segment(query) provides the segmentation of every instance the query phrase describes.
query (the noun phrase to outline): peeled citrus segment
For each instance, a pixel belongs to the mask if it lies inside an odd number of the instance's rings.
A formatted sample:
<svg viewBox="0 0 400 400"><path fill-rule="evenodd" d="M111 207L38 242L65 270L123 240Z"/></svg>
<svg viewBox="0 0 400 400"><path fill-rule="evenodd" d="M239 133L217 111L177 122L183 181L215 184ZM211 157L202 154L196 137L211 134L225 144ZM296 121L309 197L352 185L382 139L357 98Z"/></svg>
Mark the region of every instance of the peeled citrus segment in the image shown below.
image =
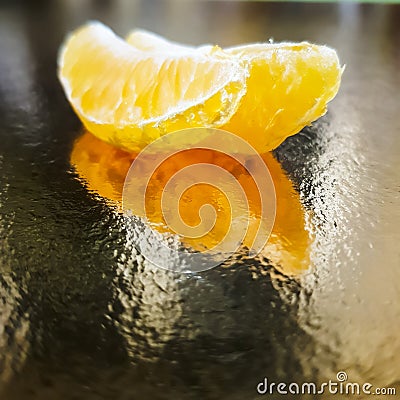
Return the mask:
<svg viewBox="0 0 400 400"><path fill-rule="evenodd" d="M130 151L137 151L164 133L193 126L210 127L223 125L229 120L237 109L241 98L244 94L247 69L242 66L239 59L229 56L217 47L211 47L206 51L197 51L190 49L178 52L161 51L156 54L143 51L130 45L113 33L110 29L99 23L89 23L71 34L62 48L58 59L59 76L69 101L87 129L103 140Z"/></svg>
<svg viewBox="0 0 400 400"><path fill-rule="evenodd" d="M248 77L246 81L246 93L242 99L239 107L227 124L223 124L221 128L239 135L248 141L261 153L275 148L287 137L296 133L326 112L327 103L334 98L339 88L342 70L335 50L325 46L320 46L304 42L299 43L262 43L233 47L224 49L226 53L240 60L249 71ZM127 36L127 42L136 48L153 53L161 51L174 51L178 52L193 50L205 52L211 46L194 47L177 44L152 33L142 30L134 30Z"/></svg>
<svg viewBox="0 0 400 400"><path fill-rule="evenodd" d="M311 44L307 42L300 43L256 44L225 49L226 52L248 63L249 67L249 76L246 82L247 90L238 109L229 121L222 128L243 137L243 132L251 132L251 136L247 138L254 147L261 151L273 150L289 136L298 133L301 129L320 117L326 112L328 102L334 98L339 88L342 71L337 54L334 50L328 47Z"/></svg>
<svg viewBox="0 0 400 400"><path fill-rule="evenodd" d="M89 23L71 34L62 48L58 60L60 78L68 99L86 128L102 140L129 151L137 152L161 135L180 129L191 127L222 128L243 137L262 154L278 146L286 137L296 133L326 112L326 104L335 96L339 87L342 69L335 51L325 46L319 46L308 43L257 44L230 48L223 50L216 46L191 47L177 44L145 31L134 31L125 42L101 23Z"/></svg>

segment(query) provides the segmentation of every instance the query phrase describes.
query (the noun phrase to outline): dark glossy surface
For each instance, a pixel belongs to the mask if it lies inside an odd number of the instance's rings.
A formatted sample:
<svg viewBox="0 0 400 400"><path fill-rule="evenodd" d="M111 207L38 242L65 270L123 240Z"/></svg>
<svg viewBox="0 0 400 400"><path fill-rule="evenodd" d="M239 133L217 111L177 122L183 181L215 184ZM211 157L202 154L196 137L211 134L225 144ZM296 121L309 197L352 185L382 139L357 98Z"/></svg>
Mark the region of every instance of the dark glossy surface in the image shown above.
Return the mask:
<svg viewBox="0 0 400 400"><path fill-rule="evenodd" d="M370 382L375 386L396 386L400 392L400 228L400 53L399 6L285 4L153 1L51 1L6 3L0 7L0 248L0 400L56 399L256 399L256 385L264 377L285 382L322 381L334 379L339 369L347 372L351 381ZM300 193L314 240L310 246L311 264L309 272L290 280L279 274L264 258L257 261L240 259L228 269L218 268L192 277L153 269L138 256L120 215L100 197L87 189L68 162L74 139L80 135L80 124L68 105L56 77L56 52L66 32L89 19L100 19L121 34L136 26L152 30L175 40L192 43L215 42L224 45L267 40L307 40L335 47L346 66L342 87L327 116L280 146L274 153Z"/></svg>

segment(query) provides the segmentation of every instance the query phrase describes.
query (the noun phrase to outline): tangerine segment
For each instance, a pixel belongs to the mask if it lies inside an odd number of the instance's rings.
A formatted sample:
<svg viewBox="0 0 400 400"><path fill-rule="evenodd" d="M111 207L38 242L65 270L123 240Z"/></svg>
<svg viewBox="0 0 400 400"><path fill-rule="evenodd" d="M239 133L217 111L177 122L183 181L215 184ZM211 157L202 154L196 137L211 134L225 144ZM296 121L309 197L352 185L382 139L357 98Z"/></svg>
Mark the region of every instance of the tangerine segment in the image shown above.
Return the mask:
<svg viewBox="0 0 400 400"><path fill-rule="evenodd" d="M220 127L225 130L235 133L246 140L261 153L274 149L289 136L295 134L325 113L327 108L327 103L335 97L340 85L342 70L337 54L334 50L326 46L320 46L304 42L299 43L274 43L252 44L224 49L226 53L240 60L249 71L246 83L246 92L237 110L229 121ZM172 42L152 33L141 30L134 30L127 36L127 42L137 49L153 54L164 51L179 52L191 51L208 52L211 46L194 47L182 45Z"/></svg>
<svg viewBox="0 0 400 400"><path fill-rule="evenodd" d="M325 46L318 46L308 43L258 44L229 48L224 51L217 46L204 46L197 48L177 44L143 31L136 31L128 37L128 43L115 35L110 29L99 23L89 23L71 34L60 51L59 60L59 76L69 101L87 129L101 139L116 146L132 152L137 152L160 136L176 130L192 127L222 128L243 137L261 153L275 148L288 136L294 134L325 113L327 104L335 95L339 87L342 70L335 51Z"/></svg>
<svg viewBox="0 0 400 400"><path fill-rule="evenodd" d="M310 238L305 226L305 214L298 195L289 179L271 153L266 153L262 157L270 172L276 190L276 217L274 226L268 241L262 252L278 269L289 275L297 274L309 267L309 250ZM89 189L99 194L121 208L124 181L135 155L120 150L98 139L87 131L75 141L71 155L71 161L80 177L87 183ZM254 234L260 223L260 200L257 188L249 182L244 169L227 157L203 149L196 152L181 152L178 157L167 161L156 174L148 187L147 216L151 223L158 224L159 231L166 232L164 217L160 206L162 193L168 179L184 167L195 162L212 163L220 166L233 175L246 190L246 194L250 207L250 228L242 244L251 246ZM219 191L205 185L194 185L184 194L179 205L182 219L192 226L199 222L199 209L204 204L211 204L217 212L216 226L208 235L197 239L189 239L184 243L199 250L212 248L221 241L229 228L231 217L227 200ZM153 167L149 158L149 169Z"/></svg>
<svg viewBox="0 0 400 400"><path fill-rule="evenodd" d="M89 23L71 34L61 49L58 60L59 76L69 101L87 129L104 141L130 151L138 151L161 135L176 130L191 127L211 127L223 125L231 118L244 94L247 69L242 66L239 59L228 55L216 46L202 52L190 49L181 52L163 51L153 54L136 49L114 34L110 29L99 23Z"/></svg>
<svg viewBox="0 0 400 400"><path fill-rule="evenodd" d="M336 52L328 47L303 42L296 44L289 43L273 44L257 44L226 49L228 53L240 58L248 63L250 72L246 83L247 91L238 109L233 116L222 128L245 138L257 149L262 152L274 149L288 137L297 133L303 128L326 113L328 102L334 98L339 88L342 71Z"/></svg>

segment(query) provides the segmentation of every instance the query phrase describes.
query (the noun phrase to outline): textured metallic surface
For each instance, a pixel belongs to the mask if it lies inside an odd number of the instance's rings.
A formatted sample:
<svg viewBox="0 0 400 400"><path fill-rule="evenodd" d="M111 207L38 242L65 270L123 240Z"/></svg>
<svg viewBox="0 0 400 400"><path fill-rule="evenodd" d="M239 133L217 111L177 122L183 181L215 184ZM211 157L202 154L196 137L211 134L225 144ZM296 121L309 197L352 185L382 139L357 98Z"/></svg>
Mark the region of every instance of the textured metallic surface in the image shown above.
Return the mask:
<svg viewBox="0 0 400 400"><path fill-rule="evenodd" d="M264 377L287 382L322 381L334 378L339 370L346 371L352 381L370 382L375 386L396 386L400 392L400 245L400 53L399 6L345 4L341 5L151 1L51 1L6 3L0 7L0 365L0 400L115 399L256 399L256 384ZM286 278L265 259L250 260L239 256L229 269L219 268L193 276L183 276L150 267L136 251L120 214L96 193L88 189L70 165L69 158L75 138L81 134L81 127L64 97L56 76L56 52L66 32L88 19L101 19L122 35L135 26L153 30L175 40L194 43L215 42L225 45L264 40L307 40L334 46L346 67L341 90L324 118L285 142L274 153L297 189L307 217L306 226L313 239L309 247L311 269L295 278Z"/></svg>

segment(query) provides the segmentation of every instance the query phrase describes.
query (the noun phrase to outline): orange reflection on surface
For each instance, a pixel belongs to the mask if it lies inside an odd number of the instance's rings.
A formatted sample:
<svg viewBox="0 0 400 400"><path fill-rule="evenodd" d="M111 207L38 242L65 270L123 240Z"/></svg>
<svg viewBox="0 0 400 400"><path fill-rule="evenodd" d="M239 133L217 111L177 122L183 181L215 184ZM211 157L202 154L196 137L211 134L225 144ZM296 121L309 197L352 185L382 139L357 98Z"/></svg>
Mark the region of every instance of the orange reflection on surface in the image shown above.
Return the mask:
<svg viewBox="0 0 400 400"><path fill-rule="evenodd" d="M271 153L265 153L262 157L268 168L275 186L276 196L276 218L272 232L262 254L270 260L274 266L289 275L296 274L308 268L309 264L309 253L308 249L310 241L309 235L305 228L305 215L298 194L294 189L291 182ZM112 146L98 139L88 132L86 132L75 141L71 155L71 163L81 178L86 181L88 188L119 206L122 204L122 195L125 178L135 156ZM164 223L164 217L160 207L160 198L167 179L181 168L193 162L193 152L189 153L182 152L177 159L163 167L162 174L155 178L156 186L149 186L148 190L153 201L149 208L150 212L146 215L152 223ZM215 193L212 189L208 189L203 185L197 185L192 187L187 194L190 199L188 203L183 199L179 209L183 217L187 222L195 225L198 221L199 216L198 211L202 204L208 203L225 209L229 208L224 197ZM212 234L202 239L201 244L211 249L228 228L230 220L219 215L218 228L214 228ZM213 162L218 164L236 177L242 185L247 176L240 174L240 169L234 162L230 163L225 159L215 160L215 155ZM254 187L247 185L251 189L246 191L247 200L252 208L251 218L256 222L258 216L257 207L259 203L259 194ZM191 246L196 247L195 240L188 240ZM243 245L247 245L246 240L251 240L247 234ZM252 229L252 224L250 224L250 234ZM170 169L166 174L166 167Z"/></svg>

